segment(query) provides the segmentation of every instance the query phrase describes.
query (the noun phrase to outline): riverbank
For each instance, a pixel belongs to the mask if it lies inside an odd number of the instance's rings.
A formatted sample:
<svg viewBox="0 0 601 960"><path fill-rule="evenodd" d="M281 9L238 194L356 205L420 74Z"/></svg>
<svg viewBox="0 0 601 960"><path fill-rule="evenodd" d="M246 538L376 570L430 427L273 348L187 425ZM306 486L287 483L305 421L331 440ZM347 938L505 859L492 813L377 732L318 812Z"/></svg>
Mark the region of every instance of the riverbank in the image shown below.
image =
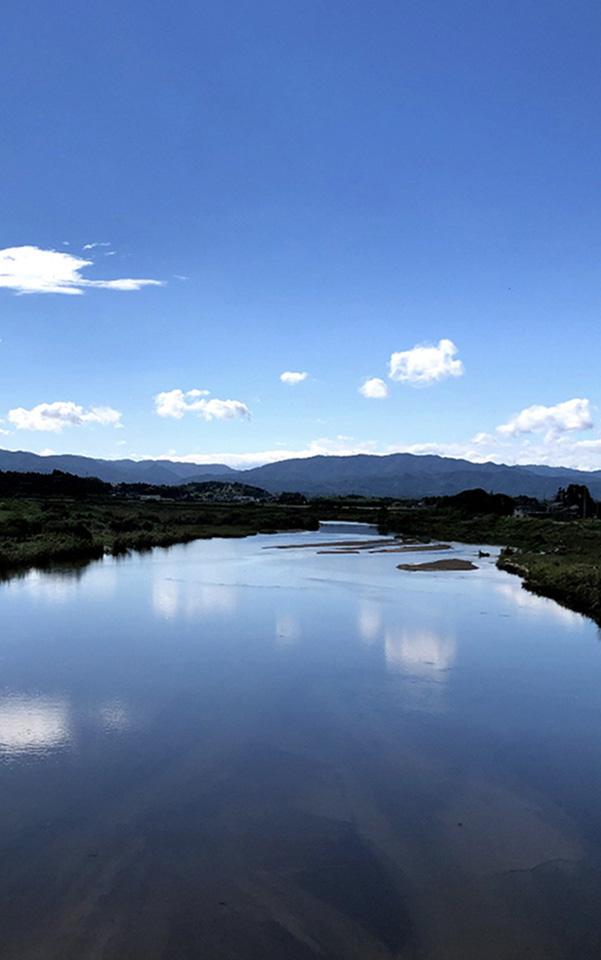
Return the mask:
<svg viewBox="0 0 601 960"><path fill-rule="evenodd" d="M119 555L132 550L143 550L214 537L243 537L260 533L273 533L283 529L318 530L319 522L310 506L297 506L255 503L185 503L113 499L109 500L79 501L63 497L59 499L8 499L0 502L0 576L10 576L13 571L60 562L94 560L105 554Z"/></svg>
<svg viewBox="0 0 601 960"><path fill-rule="evenodd" d="M522 577L525 588L591 617L601 626L601 522L594 520L560 520L487 515L462 516L459 512L409 508L397 505L384 509L378 501L363 502L360 506L322 501L295 505L253 502L230 503L180 502L102 498L84 500L62 496L58 498L8 498L0 501L0 578L19 570L56 563L90 561L108 553L113 555L215 537L241 537L290 529L318 530L320 520L343 519L380 522L380 532L415 541L450 540L477 544L488 543L504 547L498 561L499 568ZM390 551L405 552L411 544L400 547L389 546Z"/></svg>
<svg viewBox="0 0 601 960"><path fill-rule="evenodd" d="M523 586L534 593L551 598L572 610L585 614L601 626L601 523L597 520L562 520L485 515L467 517L456 514L439 515L436 510L389 510L385 532L425 539L439 538L467 543L499 545L504 548L497 562L499 568L523 578Z"/></svg>

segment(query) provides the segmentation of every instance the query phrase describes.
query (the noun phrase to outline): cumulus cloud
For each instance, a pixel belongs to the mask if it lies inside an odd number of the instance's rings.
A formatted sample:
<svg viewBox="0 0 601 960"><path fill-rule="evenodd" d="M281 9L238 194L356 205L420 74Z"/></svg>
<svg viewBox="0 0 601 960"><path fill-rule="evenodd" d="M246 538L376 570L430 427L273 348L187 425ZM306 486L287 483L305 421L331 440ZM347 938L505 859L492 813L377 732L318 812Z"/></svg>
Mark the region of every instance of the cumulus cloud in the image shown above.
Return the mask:
<svg viewBox="0 0 601 960"><path fill-rule="evenodd" d="M528 433L545 433L551 436L558 434L589 429L593 427L592 406L588 399L575 398L549 407L541 405L534 405L511 417L508 422L497 427L497 431L501 436L510 437L515 437Z"/></svg>
<svg viewBox="0 0 601 960"><path fill-rule="evenodd" d="M93 407L86 411L82 406L70 401L57 401L52 403L42 403L29 410L22 407L15 408L10 410L8 416L9 421L18 429L59 433L66 427L79 427L94 424L117 427L121 425L121 412L105 406Z"/></svg>
<svg viewBox="0 0 601 960"><path fill-rule="evenodd" d="M73 295L82 294L86 288L100 288L127 291L138 290L146 286L161 286L162 282L157 280L124 278L113 280L90 280L81 276L81 270L92 265L93 261L74 256L68 253L41 249L34 246L22 246L0 250L0 287L11 289L17 294L40 293L59 293Z"/></svg>
<svg viewBox="0 0 601 960"><path fill-rule="evenodd" d="M601 470L601 436L596 432L591 439L577 439L571 431L590 426L592 413L589 401L579 400L544 409L561 412L554 421L563 424L563 431L547 429L531 438L527 435L480 432L470 439L447 442L436 442L380 444L374 441L339 435L333 438L318 438L299 448L284 442L276 444L275 448L242 454L223 452L209 454L201 453L180 455L176 450L170 450L160 456L133 455L133 459L166 459L195 464L219 463L243 470L268 463L291 459L301 459L319 455L346 456L365 453L380 456L396 453L408 453L417 455L432 454L454 459L463 459L476 463L494 462L499 464L518 465L544 464L550 466L561 466L584 470ZM201 391L191 391L186 395L177 390L161 396L170 397L172 403L190 398L184 405L186 409L201 396ZM577 403L585 405L578 408Z"/></svg>
<svg viewBox="0 0 601 960"><path fill-rule="evenodd" d="M251 413L248 407L240 401L232 400L206 399L211 391L194 389L184 393L181 389L175 389L170 391L162 392L155 397L156 411L160 416L180 419L187 413L195 413L208 421L213 419L226 420L250 418Z"/></svg>
<svg viewBox="0 0 601 960"><path fill-rule="evenodd" d="M308 374L307 372L302 372L284 371L280 376L280 380L284 383L291 385L295 385L303 381L307 378Z"/></svg>
<svg viewBox="0 0 601 960"><path fill-rule="evenodd" d="M372 378L365 381L358 391L366 398L371 399L383 399L389 397L389 390L385 382L379 378Z"/></svg>
<svg viewBox="0 0 601 960"><path fill-rule="evenodd" d="M417 345L410 350L392 353L389 365L389 375L390 379L418 386L430 385L451 376L457 377L463 375L464 367L460 360L454 359L458 349L451 340L441 339L437 346L425 344Z"/></svg>

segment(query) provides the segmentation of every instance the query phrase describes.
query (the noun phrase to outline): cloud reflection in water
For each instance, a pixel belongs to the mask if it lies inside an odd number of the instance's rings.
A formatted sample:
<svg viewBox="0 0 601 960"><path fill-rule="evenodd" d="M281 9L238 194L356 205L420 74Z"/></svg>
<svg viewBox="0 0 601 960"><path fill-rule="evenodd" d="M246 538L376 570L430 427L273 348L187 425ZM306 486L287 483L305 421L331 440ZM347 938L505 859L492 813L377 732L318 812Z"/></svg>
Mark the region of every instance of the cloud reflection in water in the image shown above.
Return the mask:
<svg viewBox="0 0 601 960"><path fill-rule="evenodd" d="M377 637L380 632L382 625L382 618L380 605L373 601L366 600L362 600L360 605L358 617L358 629L361 639L368 643L372 643Z"/></svg>
<svg viewBox="0 0 601 960"><path fill-rule="evenodd" d="M216 611L226 613L230 613L235 610L237 603L236 587L228 584L212 583L188 584L192 589L187 590L186 607L187 615L194 616L209 611Z"/></svg>
<svg viewBox="0 0 601 960"><path fill-rule="evenodd" d="M197 619L209 612L215 612L229 614L235 610L237 603L237 591L235 586L229 584L186 581L162 577L154 580L152 587L152 604L154 612L161 618L170 620L182 616L189 620Z"/></svg>
<svg viewBox="0 0 601 960"><path fill-rule="evenodd" d="M496 593L507 599L511 605L517 606L521 612L525 611L529 614L550 618L559 621L567 627L574 628L585 625L585 619L583 615L568 609L551 599L539 596L525 589L522 585L522 580L513 577L504 582L496 584L494 588Z"/></svg>
<svg viewBox="0 0 601 960"><path fill-rule="evenodd" d="M161 579L153 581L152 590L152 603L153 609L156 614L164 619L174 619L177 615L180 602L180 585L176 580Z"/></svg>
<svg viewBox="0 0 601 960"><path fill-rule="evenodd" d="M41 758L53 752L71 746L72 736L70 710L67 701L59 697L15 695L0 698L0 756L17 757L24 755L31 755Z"/></svg>
<svg viewBox="0 0 601 960"><path fill-rule="evenodd" d="M385 653L387 665L390 670L401 675L409 681L404 690L404 701L406 709L435 713L445 712L447 708L445 696L447 678L456 658L456 641L454 637L442 637L430 629L412 629L401 627L399 628L386 628L384 635Z"/></svg>

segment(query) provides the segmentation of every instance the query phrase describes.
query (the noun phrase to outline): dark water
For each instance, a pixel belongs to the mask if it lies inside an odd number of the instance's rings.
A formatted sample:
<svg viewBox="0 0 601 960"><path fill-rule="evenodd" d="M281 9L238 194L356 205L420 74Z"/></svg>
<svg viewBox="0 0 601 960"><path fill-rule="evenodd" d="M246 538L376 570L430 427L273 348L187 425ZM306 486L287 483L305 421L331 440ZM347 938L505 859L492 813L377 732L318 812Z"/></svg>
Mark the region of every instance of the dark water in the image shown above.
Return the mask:
<svg viewBox="0 0 601 960"><path fill-rule="evenodd" d="M348 539L349 531L321 533L202 542L55 574L33 573L0 586L0 957L4 960L365 960L394 957L435 960L598 960L601 956L601 644L592 622L530 594L471 547L452 554L476 560L479 569L465 573L407 573L395 564L433 556L384 554L317 555L314 549L275 550L274 545Z"/></svg>

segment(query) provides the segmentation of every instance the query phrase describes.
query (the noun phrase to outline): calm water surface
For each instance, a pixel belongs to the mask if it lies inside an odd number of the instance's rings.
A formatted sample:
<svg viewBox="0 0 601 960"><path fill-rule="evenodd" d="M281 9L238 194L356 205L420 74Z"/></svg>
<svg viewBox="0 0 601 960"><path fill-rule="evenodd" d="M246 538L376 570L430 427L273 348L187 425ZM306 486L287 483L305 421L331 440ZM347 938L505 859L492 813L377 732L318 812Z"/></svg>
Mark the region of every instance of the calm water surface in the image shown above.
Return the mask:
<svg viewBox="0 0 601 960"><path fill-rule="evenodd" d="M0 957L4 960L358 960L395 957L416 960L599 960L601 953L601 648L598 629L589 620L521 590L520 581L499 571L473 547L457 547L451 555L475 559L477 571L409 574L395 564L432 559L428 554L318 554L314 548L279 550L274 546L349 539L349 529L331 527L318 533L200 542L56 573L33 572L0 586Z"/></svg>

